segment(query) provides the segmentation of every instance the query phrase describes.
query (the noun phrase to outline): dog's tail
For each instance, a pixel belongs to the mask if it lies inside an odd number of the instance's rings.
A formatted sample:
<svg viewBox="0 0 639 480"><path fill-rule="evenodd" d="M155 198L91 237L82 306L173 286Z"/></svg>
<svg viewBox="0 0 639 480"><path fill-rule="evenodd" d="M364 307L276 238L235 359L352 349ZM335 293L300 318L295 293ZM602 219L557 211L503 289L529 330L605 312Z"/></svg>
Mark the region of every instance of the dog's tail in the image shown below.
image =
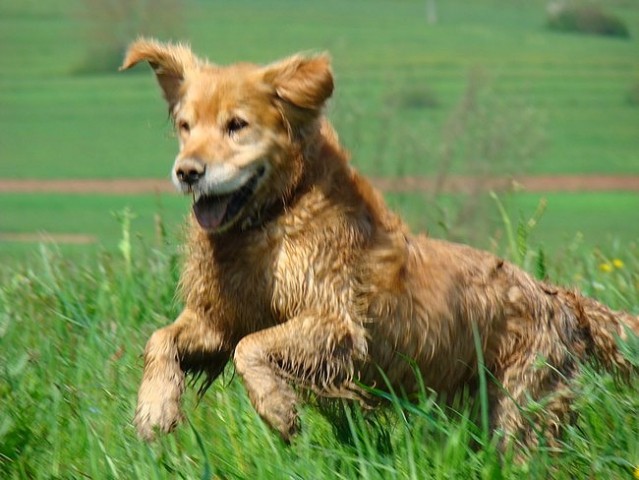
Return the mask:
<svg viewBox="0 0 639 480"><path fill-rule="evenodd" d="M589 337L591 353L597 361L605 368L624 376L634 371L639 371L639 359L635 350L639 344L639 318L628 313L614 310L592 299L576 294L572 294L572 302L581 327L586 331ZM624 356L622 345L630 346Z"/></svg>

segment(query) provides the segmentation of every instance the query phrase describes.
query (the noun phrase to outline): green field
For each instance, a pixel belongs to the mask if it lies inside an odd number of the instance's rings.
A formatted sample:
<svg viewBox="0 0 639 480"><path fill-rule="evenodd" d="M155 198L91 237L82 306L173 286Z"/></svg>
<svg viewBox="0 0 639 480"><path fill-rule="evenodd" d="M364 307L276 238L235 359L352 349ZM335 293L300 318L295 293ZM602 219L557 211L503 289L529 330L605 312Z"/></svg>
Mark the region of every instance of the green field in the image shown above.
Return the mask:
<svg viewBox="0 0 639 480"><path fill-rule="evenodd" d="M488 113L476 123L496 125L510 135L508 119L501 128L498 119L506 114L517 124L519 109L536 112L529 128L541 137L537 154L522 158L508 155L491 167L496 174L639 174L639 106L628 101L629 92L639 81L638 47L639 7L632 1L617 0L609 4L635 34L629 40L554 33L544 28L544 1L520 2L498 0L438 2L439 23L427 25L424 2L403 0L312 3L271 0L267 2L237 1L231 8L220 2L184 1L187 7L178 35L189 40L196 51L222 64L240 59L265 63L296 51L329 50L334 60L337 90L328 112L353 155L353 163L369 175L422 175L436 172L446 125L466 89L473 72L481 71L483 103ZM0 5L1 46L0 73L0 178L166 178L176 150L165 108L148 67L139 67L137 72L77 72L96 43L80 0L41 2L10 0ZM633 208L632 198L626 197L625 207L590 216L582 225L576 220L566 225L564 237L590 229L589 244L604 243L617 229L622 239L637 239L639 231L624 215ZM41 231L51 212L38 207L7 213L20 200L4 194L0 200L0 232ZM72 201L56 210L57 223L74 231L98 224L85 234L101 234L108 218L82 223L84 205ZM451 162L450 173L472 173L462 152ZM577 208L589 201L596 205L606 201L607 195L572 195ZM128 200L133 211L145 214L149 200L141 197ZM121 200L105 198L101 211L118 209ZM44 195L39 203L61 205L62 200ZM3 251L14 252L14 244L0 243ZM432 106L419 104L424 98L433 100ZM25 224L26 217L35 220L31 226ZM639 210L639 195L633 205Z"/></svg>
<svg viewBox="0 0 639 480"><path fill-rule="evenodd" d="M288 448L260 422L231 367L199 403L191 389L185 402L188 421L175 435L148 446L137 440L131 424L144 344L153 330L173 320L181 306L174 295L179 273L182 230L190 201L175 194L115 195L0 193L0 479L134 478L305 479L472 478L639 479L639 382L620 383L587 364L577 386L576 423L565 430L559 455L542 448L521 464L500 456L476 416L478 405L467 399L446 410L427 393L413 406L396 399L379 414L369 415L353 406L345 407L334 428L312 406L302 409L303 432ZM639 3L635 0L599 2L625 21L632 35L627 39L553 33L545 28L545 0L438 0L438 23L428 26L423 0L233 1L175 0L185 8L174 37L188 39L196 51L219 63L246 60L265 63L297 51L329 51L334 61L336 93L327 110L359 169L373 176L431 175L441 169L444 148L452 146L449 173L538 174L639 175L639 106L628 99L633 88L639 89ZM116 58L89 55L101 44L88 5L126 5L116 0L6 0L0 3L0 179L167 178L177 146L153 76L146 65L122 74L115 72ZM492 250L557 283L572 286L613 306L639 314L639 192L498 193L505 215L487 194L475 197L406 191L385 196L414 229L466 241ZM88 244L41 243L56 234L90 235ZM478 88L476 110L465 112L459 104L471 85ZM478 207L461 224L454 224L455 214L467 206ZM548 205L535 226L526 225L542 200ZM111 24L114 34L130 29L131 19ZM490 142L504 143L501 150L482 156ZM146 32L159 34L159 25L144 25ZM639 348L626 353L638 365ZM16 234L28 234L31 241L15 240ZM131 213L130 229L121 221ZM531 145L535 154L520 153Z"/></svg>
<svg viewBox="0 0 639 480"><path fill-rule="evenodd" d="M533 173L639 173L638 139L639 109L625 101L631 86L638 81L637 39L622 40L551 33L544 28L544 2L483 1L470 6L463 2L441 2L439 25L427 27L423 3L418 1L328 2L319 7L308 1L292 10L290 2L273 0L268 2L235 1L231 9L220 3L189 2L185 34L196 51L220 63L244 60L267 62L299 50L328 50L333 55L337 80L336 97L330 109L346 144L352 148L356 164L367 172L394 174L405 160L387 151L379 165L371 165L377 142L363 142L384 133L392 146L417 135L423 144L437 142L443 120L464 89L468 73L472 68L483 68L501 100L522 99L544 112L549 139L547 147L534 163ZM0 61L2 76L0 131L4 159L24 159L1 162L0 177L53 178L164 176L175 148L167 137L169 126L152 75L119 74L73 75L88 47L70 2L30 3L4 1L1 22L5 51ZM422 86L431 89L440 106L416 112L390 110L384 99L403 90ZM639 28L639 10L633 2L620 2L619 12L632 28ZM406 173L427 173L433 169L432 159L410 160ZM387 116L392 116L392 131L387 131ZM242 31L242 41L228 41ZM285 20L290 29L276 27Z"/></svg>
<svg viewBox="0 0 639 480"><path fill-rule="evenodd" d="M86 256L100 250L115 251L122 230L116 215L128 208L132 213L132 232L136 242L142 245L154 246L158 244L158 221L166 233L166 241L177 245L190 208L190 199L171 194L110 196L106 195L66 194L47 195L29 194L0 194L0 203L3 207L3 216L0 225L10 225L12 234L36 233L31 241L3 241L4 246L12 253L4 262L13 264L22 262L38 249L39 238L57 234L85 234L89 231L97 241L86 245L60 245L62 251ZM543 247L550 257L562 256L565 246L578 238L586 251L595 246L606 249L616 244L630 245L637 243L638 228L635 222L624 220L636 217L638 209L637 193L586 193L577 195L562 193L509 195L502 198L513 221L526 220L533 214L542 198L547 202L547 207L529 240L535 245ZM392 208L399 212L416 231L427 231L435 237L446 237L449 232L441 225L444 214L423 195L416 193L388 194L388 201ZM463 229L460 236L470 238L475 245L500 251L504 245L503 225L494 202L484 198L486 214ZM477 232L468 232L469 228L477 228Z"/></svg>

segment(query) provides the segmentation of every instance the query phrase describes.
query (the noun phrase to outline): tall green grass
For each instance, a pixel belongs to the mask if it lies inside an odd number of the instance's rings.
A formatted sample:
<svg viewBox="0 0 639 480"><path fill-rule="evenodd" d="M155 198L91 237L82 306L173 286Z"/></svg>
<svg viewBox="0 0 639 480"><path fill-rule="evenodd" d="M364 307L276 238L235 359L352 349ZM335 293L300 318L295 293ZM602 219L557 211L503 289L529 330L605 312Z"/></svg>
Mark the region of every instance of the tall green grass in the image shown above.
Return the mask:
<svg viewBox="0 0 639 480"><path fill-rule="evenodd" d="M118 249L78 263L50 247L42 247L37 260L15 267L0 267L0 477L10 479L37 478L232 478L237 479L308 478L412 478L630 478L639 461L638 379L624 385L586 365L577 385L576 424L568 427L562 439L562 452L556 455L542 448L523 464L512 461L515 450L500 458L481 418L482 404L463 396L450 408L441 407L425 389L413 405L391 396L389 406L371 414L349 404L337 405L331 422L312 405L302 408L303 432L287 447L259 420L231 366L200 402L190 389L184 402L188 420L174 435L161 438L157 444L145 445L136 438L131 422L142 367L141 352L150 332L174 319L181 307L174 295L181 259L172 239L145 246L130 240L129 212L119 215L122 231ZM637 312L639 305L639 252L636 246L619 245L608 250L584 254L571 249L562 263L545 266L545 273L555 282L574 285L613 306ZM539 250L529 243L532 223L509 221L518 262L534 268ZM630 358L639 363L638 351L630 349Z"/></svg>

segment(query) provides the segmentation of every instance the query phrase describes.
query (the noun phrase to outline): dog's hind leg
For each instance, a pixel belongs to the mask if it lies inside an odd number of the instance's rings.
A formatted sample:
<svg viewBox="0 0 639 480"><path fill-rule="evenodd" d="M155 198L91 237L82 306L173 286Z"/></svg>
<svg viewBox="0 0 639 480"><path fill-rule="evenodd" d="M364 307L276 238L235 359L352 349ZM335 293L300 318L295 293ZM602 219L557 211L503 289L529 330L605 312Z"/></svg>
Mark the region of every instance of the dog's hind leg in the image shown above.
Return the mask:
<svg viewBox="0 0 639 480"><path fill-rule="evenodd" d="M541 443L552 448L558 447L558 439L563 425L567 424L571 415L570 408L574 395L568 383L549 374L545 376L545 381L536 382L532 385L519 383L524 380L519 376L519 381L513 380L517 384L495 385L491 386L491 425L495 433L503 436L498 443L503 451L513 442L517 448L526 448L537 447ZM538 390L539 397L535 398L528 394L529 389Z"/></svg>
<svg viewBox="0 0 639 480"><path fill-rule="evenodd" d="M248 335L239 342L235 350L234 360L237 371L242 377L252 403L258 414L288 442L298 428L296 406L297 400L295 392L289 383L311 389L323 396L357 398L357 387L353 384L354 362L365 358L367 348L363 328L352 322L329 315L322 315L309 312L280 325Z"/></svg>
<svg viewBox="0 0 639 480"><path fill-rule="evenodd" d="M489 384L489 395L491 411L491 426L494 432L503 435L499 443L503 451L512 441L517 448L537 447L541 444L553 448L559 447L558 440L563 425L567 424L571 416L570 406L574 396L572 381L578 370L577 362L558 340L549 338L545 339L530 338L527 345L516 345L511 355L503 359L504 368L493 373L494 381Z"/></svg>
<svg viewBox="0 0 639 480"><path fill-rule="evenodd" d="M139 435L146 440L153 440L156 430L167 432L172 431L182 418L180 402L185 386L185 373L198 373L203 372L207 375L205 386L209 385L222 371L230 356L230 352L223 347L222 338L192 311L185 309L173 324L155 331L147 343L144 355L144 369L134 420Z"/></svg>

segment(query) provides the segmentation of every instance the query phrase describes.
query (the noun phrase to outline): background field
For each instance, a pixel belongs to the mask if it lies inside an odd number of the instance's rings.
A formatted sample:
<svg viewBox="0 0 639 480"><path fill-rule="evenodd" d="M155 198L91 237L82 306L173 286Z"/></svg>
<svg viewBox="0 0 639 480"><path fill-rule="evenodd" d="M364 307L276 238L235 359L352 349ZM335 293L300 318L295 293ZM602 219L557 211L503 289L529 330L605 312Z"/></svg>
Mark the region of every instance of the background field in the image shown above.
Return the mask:
<svg viewBox="0 0 639 480"><path fill-rule="evenodd" d="M639 3L635 0L600 2L629 25L630 39L552 33L545 26L545 0L438 0L438 23L428 25L424 0L232 1L6 0L0 3L0 179L166 179L176 150L166 110L147 66L120 75L115 70L122 52L103 52L98 19L108 6L131 4L141 7L180 4L172 34L165 26L139 20L107 23L115 36L134 36L138 23L148 33L190 41L197 52L219 63L247 60L264 63L297 51L328 50L333 57L337 89L327 111L358 168L374 178L435 175L544 175L567 174L639 176L639 101L631 93L639 90ZM427 392L416 406L394 404L379 416L367 416L356 408L345 408L335 429L310 406L301 411L305 429L290 449L283 445L258 419L231 368L199 403L190 389L185 404L189 421L174 435L150 447L138 441L130 424L141 367L141 349L152 331L174 318L181 306L174 294L179 272L182 224L190 201L175 194L0 193L0 478L122 478L320 479L387 478L637 478L639 463L638 380L623 384L587 366L577 385L577 423L566 430L559 456L542 448L521 465L500 456L477 421L476 404L465 398L454 409L442 409ZM536 274L576 288L615 307L639 313L639 193L626 191L588 192L498 192L505 216L486 192L479 196L406 190L385 195L414 228L492 249ZM545 200L545 210L535 225L527 222ZM628 348L627 356L639 365L639 349ZM464 98L476 100L476 110L464 106Z"/></svg>
<svg viewBox="0 0 639 480"><path fill-rule="evenodd" d="M270 0L266 2L237 1L231 9L225 2L185 1L181 20L172 36L189 39L196 51L222 64L240 59L264 63L296 51L329 50L334 60L338 88L328 112L353 155L353 163L367 174L379 176L428 175L441 169L439 154L452 116L473 77L479 84L488 112L482 121L505 131L533 111L520 142L531 136L539 136L536 155L512 156L494 167L493 174L610 174L639 175L639 107L627 99L639 80L637 35L624 39L552 33L545 26L545 1L438 2L438 24L428 26L424 1L329 1L321 4ZM7 0L0 7L0 106L0 178L167 178L176 147L159 93L147 66L122 75L114 72L117 55L87 69L87 58L100 40L90 33L96 27L87 11L88 0L39 2ZM121 208L123 199L44 195L0 194L0 233L77 231L96 236L109 249L118 227L104 212ZM614 237L633 242L639 234L639 222L628 221L634 210L639 211L639 195L624 194L615 208L601 208L617 194L568 194L549 199L548 220L543 219L537 235L553 248L580 230L588 245L604 244ZM409 213L415 226L436 231L439 215L434 204L409 193L398 205L401 210L419 212L412 199L426 205L421 219ZM125 199L138 216L133 228L143 235L152 235L147 217L155 200L142 196ZM639 9L636 2L618 0L608 3L634 33L639 30ZM480 239L469 239L481 245L499 229L494 210L484 209ZM166 224L180 223L187 208L179 198L166 197ZM506 201L513 214L532 214L530 194ZM450 173L473 173L463 152L458 151L449 168ZM11 255L26 248L4 238L0 248ZM94 214L87 213L87 204L95 207ZM159 27L144 25L151 34ZM499 118L510 115L501 126Z"/></svg>

